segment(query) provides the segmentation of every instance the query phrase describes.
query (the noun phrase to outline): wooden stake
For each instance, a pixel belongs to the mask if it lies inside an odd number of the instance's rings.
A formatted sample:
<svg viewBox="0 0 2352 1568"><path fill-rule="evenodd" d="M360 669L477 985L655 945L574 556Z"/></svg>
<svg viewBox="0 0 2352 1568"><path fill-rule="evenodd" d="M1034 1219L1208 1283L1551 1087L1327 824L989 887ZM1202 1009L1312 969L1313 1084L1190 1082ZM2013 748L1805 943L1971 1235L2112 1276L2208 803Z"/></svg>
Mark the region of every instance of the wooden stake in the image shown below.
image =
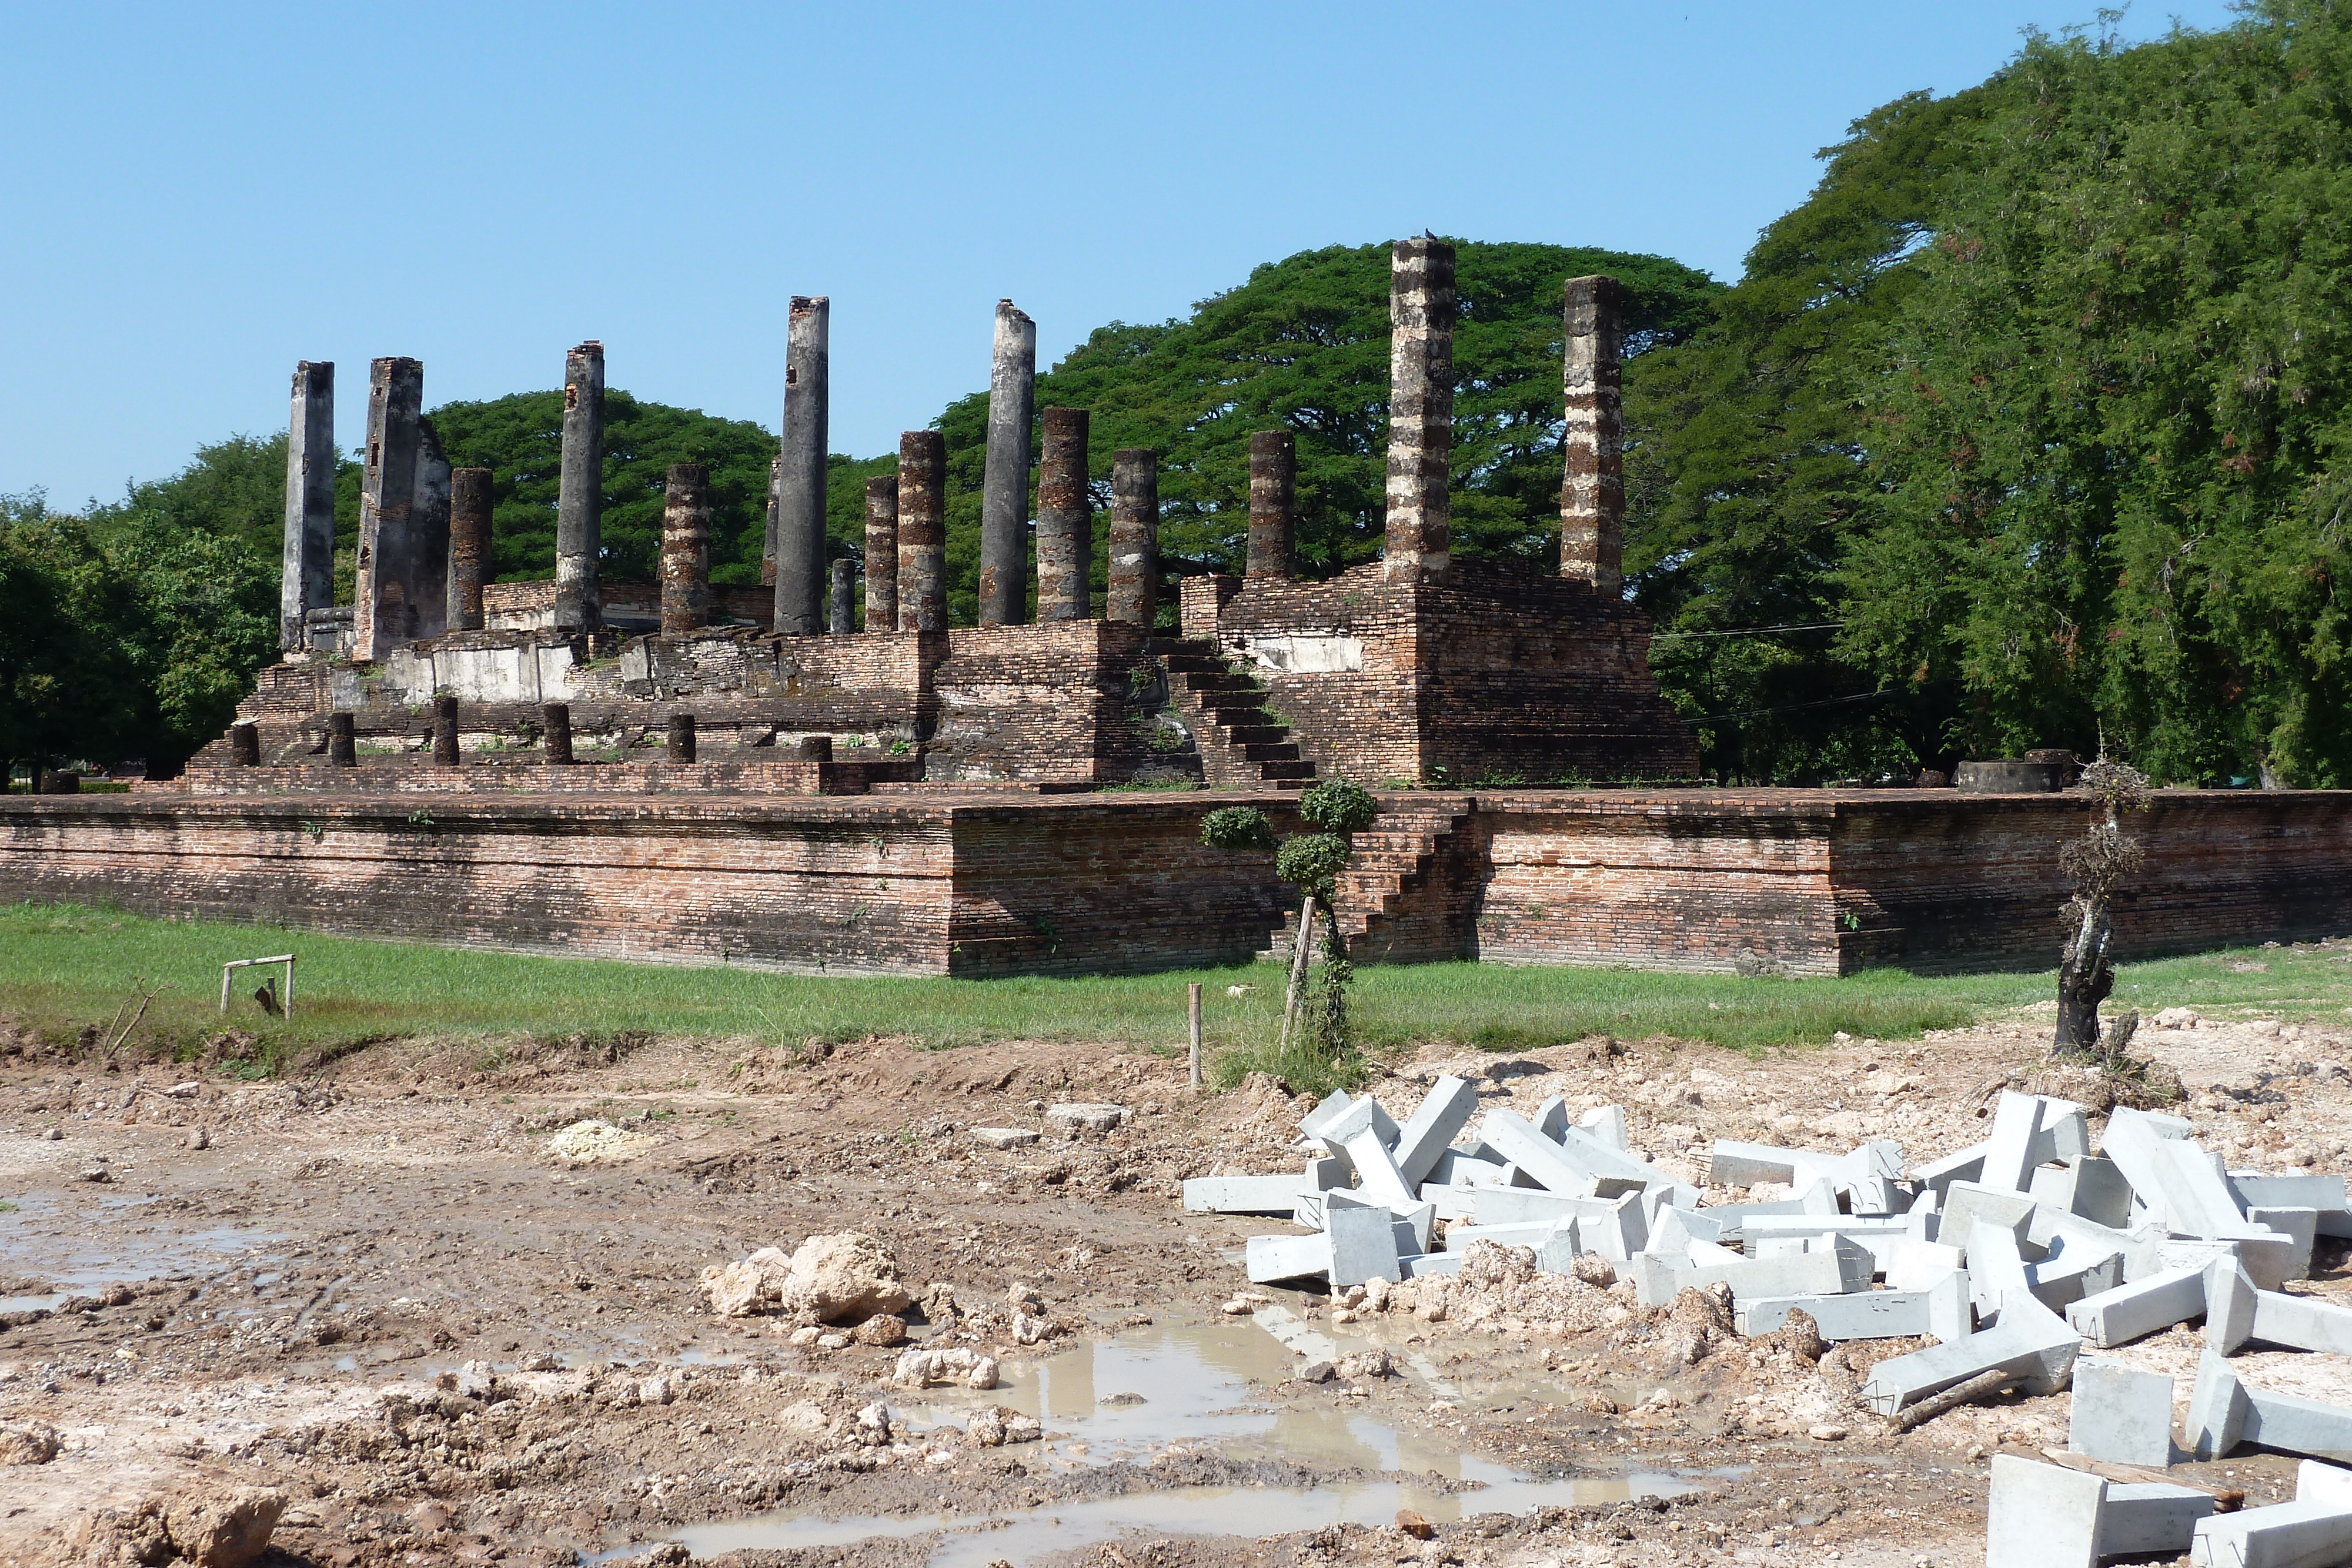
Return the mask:
<svg viewBox="0 0 2352 1568"><path fill-rule="evenodd" d="M1303 900L1299 925L1294 946L1294 955L1286 989L1285 1013L1277 1051L1286 1051L1297 1008L1312 940L1311 927L1316 901L1310 892Z"/></svg>
<svg viewBox="0 0 2352 1568"><path fill-rule="evenodd" d="M1202 986L1199 983L1190 983L1188 987L1189 1079L1192 1088L1199 1089L1202 1082Z"/></svg>

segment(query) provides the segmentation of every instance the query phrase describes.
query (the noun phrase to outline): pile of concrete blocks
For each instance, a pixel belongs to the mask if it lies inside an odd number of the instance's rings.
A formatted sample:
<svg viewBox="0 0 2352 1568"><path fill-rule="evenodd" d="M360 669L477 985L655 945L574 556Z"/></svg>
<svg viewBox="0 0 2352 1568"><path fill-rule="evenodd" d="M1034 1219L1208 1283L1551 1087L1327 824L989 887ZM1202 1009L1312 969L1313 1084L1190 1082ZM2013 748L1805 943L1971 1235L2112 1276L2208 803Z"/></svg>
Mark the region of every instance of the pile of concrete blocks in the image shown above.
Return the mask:
<svg viewBox="0 0 2352 1568"><path fill-rule="evenodd" d="M2307 1459L2299 1465L2294 1500L2226 1513L2211 1490L2161 1482L2117 1482L2088 1471L2000 1454L1991 1459L1986 1568L2093 1568L2103 1560L2123 1556L2138 1560L2186 1553L2192 1563L2225 1568L2321 1568L2352 1560L2352 1470Z"/></svg>

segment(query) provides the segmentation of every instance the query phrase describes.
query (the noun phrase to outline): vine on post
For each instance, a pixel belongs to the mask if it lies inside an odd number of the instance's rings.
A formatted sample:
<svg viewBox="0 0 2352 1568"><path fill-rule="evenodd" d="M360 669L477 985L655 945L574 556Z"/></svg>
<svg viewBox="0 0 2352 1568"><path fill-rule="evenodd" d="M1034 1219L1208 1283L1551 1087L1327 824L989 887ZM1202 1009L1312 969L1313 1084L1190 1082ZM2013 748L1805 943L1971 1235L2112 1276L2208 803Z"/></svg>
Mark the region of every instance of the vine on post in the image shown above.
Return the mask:
<svg viewBox="0 0 2352 1568"><path fill-rule="evenodd" d="M1203 821L1202 842L1210 847L1234 851L1276 850L1276 873L1319 907L1324 920L1323 961L1308 1007L1315 1037L1326 1056L1335 1061L1346 1055L1353 1046L1348 1011L1348 993L1354 972L1336 912L1336 882L1352 852L1352 836L1369 827L1378 813L1378 802L1369 791L1349 781L1334 779L1315 785L1300 795L1299 814L1315 831L1277 838L1267 817L1255 807L1228 807L1210 812Z"/></svg>

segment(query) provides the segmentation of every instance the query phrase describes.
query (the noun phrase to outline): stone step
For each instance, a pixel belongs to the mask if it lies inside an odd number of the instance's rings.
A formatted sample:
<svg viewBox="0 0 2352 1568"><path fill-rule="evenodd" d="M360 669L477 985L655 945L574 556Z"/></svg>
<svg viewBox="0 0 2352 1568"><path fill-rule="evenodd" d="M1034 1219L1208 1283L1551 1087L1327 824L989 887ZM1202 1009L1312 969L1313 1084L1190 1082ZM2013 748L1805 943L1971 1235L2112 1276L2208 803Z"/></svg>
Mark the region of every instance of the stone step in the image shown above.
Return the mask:
<svg viewBox="0 0 2352 1568"><path fill-rule="evenodd" d="M1291 761L1269 761L1259 765L1262 778L1267 782L1281 783L1295 781L1302 785L1315 778L1315 764L1307 760Z"/></svg>
<svg viewBox="0 0 2352 1568"><path fill-rule="evenodd" d="M1254 763L1265 763L1293 761L1298 759L1299 752L1296 744L1288 741L1244 743L1240 747L1244 760Z"/></svg>

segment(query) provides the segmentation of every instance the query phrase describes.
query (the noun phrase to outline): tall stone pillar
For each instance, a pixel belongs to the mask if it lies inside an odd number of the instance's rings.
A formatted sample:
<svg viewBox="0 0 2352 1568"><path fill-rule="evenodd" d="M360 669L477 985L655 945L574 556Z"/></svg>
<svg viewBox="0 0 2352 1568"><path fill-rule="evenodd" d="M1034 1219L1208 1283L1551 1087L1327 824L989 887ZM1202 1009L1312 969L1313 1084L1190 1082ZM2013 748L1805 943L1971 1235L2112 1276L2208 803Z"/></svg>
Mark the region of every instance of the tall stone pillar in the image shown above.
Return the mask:
<svg viewBox="0 0 2352 1568"><path fill-rule="evenodd" d="M485 625L482 587L490 571L492 530L493 470L482 466L454 469L451 477L451 523L446 619L449 631L478 631Z"/></svg>
<svg viewBox="0 0 2352 1568"><path fill-rule="evenodd" d="M1450 558L1449 465L1453 394L1452 340L1455 319L1455 252L1451 243L1427 238L1396 241L1392 249L1391 424L1387 459L1384 580L1391 583L1444 580Z"/></svg>
<svg viewBox="0 0 2352 1568"><path fill-rule="evenodd" d="M418 420L417 470L413 494L407 580L414 587L411 601L416 610L411 634L417 639L437 637L446 631L452 507L453 471L431 419Z"/></svg>
<svg viewBox="0 0 2352 1568"><path fill-rule="evenodd" d="M383 358L372 361L367 433L355 580L352 659L365 661L380 658L415 638L414 583L406 576L412 557L411 525L418 464L423 366L412 358Z"/></svg>
<svg viewBox="0 0 2352 1568"><path fill-rule="evenodd" d="M793 297L790 307L784 406L779 474L773 632L782 636L823 634L826 568L825 521L828 391L829 300L824 297Z"/></svg>
<svg viewBox="0 0 2352 1568"><path fill-rule="evenodd" d="M898 481L895 476L877 476L867 480L866 492L865 557L866 586L866 631L870 632L896 631L898 618Z"/></svg>
<svg viewBox="0 0 2352 1568"><path fill-rule="evenodd" d="M1569 279L1564 290L1564 473L1561 495L1561 576L1584 580L1612 600L1621 594L1624 502L1622 452L1621 360L1626 294L1614 277L1597 276Z"/></svg>
<svg viewBox="0 0 2352 1568"><path fill-rule="evenodd" d="M828 631L835 636L856 632L856 562L849 558L845 557L833 559L829 565Z"/></svg>
<svg viewBox="0 0 2352 1568"><path fill-rule="evenodd" d="M555 625L562 631L574 632L601 630L601 537L604 370L602 343L591 340L576 347L566 355L563 420L562 427L555 571Z"/></svg>
<svg viewBox="0 0 2352 1568"><path fill-rule="evenodd" d="M780 453L771 458L766 502L764 539L759 584L772 590L776 576L776 555L779 516L782 457Z"/></svg>
<svg viewBox="0 0 2352 1568"><path fill-rule="evenodd" d="M935 431L914 431L902 434L898 479L898 625L901 631L942 631L946 629L944 538L945 453L943 434Z"/></svg>
<svg viewBox="0 0 2352 1568"><path fill-rule="evenodd" d="M664 635L678 635L708 626L711 612L709 532L710 509L709 469L704 464L689 463L672 465L667 472L663 531L659 561L661 586L661 631Z"/></svg>
<svg viewBox="0 0 2352 1568"><path fill-rule="evenodd" d="M1037 618L1040 622L1082 620L1091 617L1092 510L1087 483L1090 413L1083 409L1048 408L1043 412L1036 551L1038 567Z"/></svg>
<svg viewBox="0 0 2352 1568"><path fill-rule="evenodd" d="M1289 579L1294 573L1296 453L1295 436L1288 431L1254 433L1251 438L1249 466L1249 510L1245 571L1251 579Z"/></svg>
<svg viewBox="0 0 2352 1568"><path fill-rule="evenodd" d="M1107 619L1150 630L1156 618L1159 508L1157 487L1157 453L1148 449L1122 449L1114 454L1112 513L1109 526Z"/></svg>
<svg viewBox="0 0 2352 1568"><path fill-rule="evenodd" d="M306 646L305 617L310 609L331 607L333 601L334 488L338 456L333 435L333 364L302 361L295 369L292 382L281 585L281 649L293 652Z"/></svg>
<svg viewBox="0 0 2352 1568"><path fill-rule="evenodd" d="M1037 332L1034 321L1005 298L996 308L983 486L978 622L982 626L1022 623L1026 618L1026 572L1029 486Z"/></svg>

